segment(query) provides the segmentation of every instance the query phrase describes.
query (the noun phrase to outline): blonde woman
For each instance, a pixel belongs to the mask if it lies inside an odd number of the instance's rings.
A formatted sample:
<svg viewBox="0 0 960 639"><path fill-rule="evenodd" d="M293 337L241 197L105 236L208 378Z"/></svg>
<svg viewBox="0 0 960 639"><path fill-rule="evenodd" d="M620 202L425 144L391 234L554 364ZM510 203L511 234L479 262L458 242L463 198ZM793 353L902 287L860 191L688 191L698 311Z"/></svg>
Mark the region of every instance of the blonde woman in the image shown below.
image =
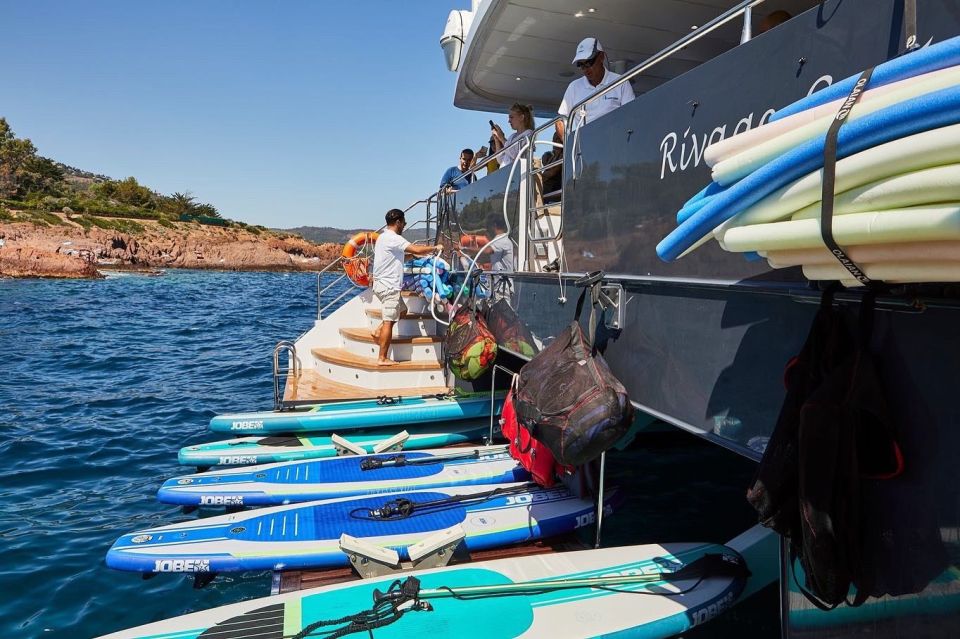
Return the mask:
<svg viewBox="0 0 960 639"><path fill-rule="evenodd" d="M501 146L507 148L499 159L501 166L508 166L514 162L522 147L522 140L532 134L534 127L534 120L532 110L529 106L516 103L509 108L508 119L510 126L514 131L509 138L504 139L504 134L499 126L493 125L493 135Z"/></svg>

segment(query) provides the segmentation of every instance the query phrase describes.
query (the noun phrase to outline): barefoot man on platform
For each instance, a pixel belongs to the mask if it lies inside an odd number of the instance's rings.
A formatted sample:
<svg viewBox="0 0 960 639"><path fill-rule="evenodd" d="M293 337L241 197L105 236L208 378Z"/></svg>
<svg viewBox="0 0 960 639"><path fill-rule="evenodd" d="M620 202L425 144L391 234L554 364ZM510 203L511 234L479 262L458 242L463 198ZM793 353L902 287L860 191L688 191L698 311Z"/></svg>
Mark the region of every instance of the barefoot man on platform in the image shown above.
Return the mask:
<svg viewBox="0 0 960 639"><path fill-rule="evenodd" d="M401 297L403 274L404 252L416 256L425 256L442 250L442 245L428 246L412 244L401 236L406 223L403 211L396 209L391 209L385 214L386 228L379 236L374 247L373 292L382 304L382 322L372 335L379 345L378 364L382 366L393 365L397 363L387 357L392 340L393 326L408 311Z"/></svg>

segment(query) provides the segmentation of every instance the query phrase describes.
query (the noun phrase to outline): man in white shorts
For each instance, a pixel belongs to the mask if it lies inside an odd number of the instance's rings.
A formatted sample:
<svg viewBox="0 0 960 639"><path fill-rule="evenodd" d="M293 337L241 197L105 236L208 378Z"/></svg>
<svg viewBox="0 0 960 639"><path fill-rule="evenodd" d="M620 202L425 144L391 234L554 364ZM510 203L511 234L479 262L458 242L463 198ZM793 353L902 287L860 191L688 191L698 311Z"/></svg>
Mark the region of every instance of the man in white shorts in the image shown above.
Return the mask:
<svg viewBox="0 0 960 639"><path fill-rule="evenodd" d="M406 224L403 211L396 209L391 209L385 214L386 228L379 236L374 247L373 284L373 292L382 304L382 322L372 334L379 345L378 365L384 366L397 364L387 357L392 340L393 326L408 311L401 296L403 273L404 252L419 257L442 251L442 245L428 246L412 244L401 236Z"/></svg>

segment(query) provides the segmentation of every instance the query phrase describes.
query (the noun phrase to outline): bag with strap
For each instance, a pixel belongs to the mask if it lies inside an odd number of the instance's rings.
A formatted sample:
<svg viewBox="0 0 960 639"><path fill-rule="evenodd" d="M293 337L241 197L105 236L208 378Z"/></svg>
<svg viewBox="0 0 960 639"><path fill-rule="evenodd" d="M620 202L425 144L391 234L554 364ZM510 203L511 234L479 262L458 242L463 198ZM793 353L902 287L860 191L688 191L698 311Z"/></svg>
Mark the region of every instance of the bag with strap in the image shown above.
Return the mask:
<svg viewBox="0 0 960 639"><path fill-rule="evenodd" d="M535 482L544 487L552 487L556 482L557 475L573 471L558 464L549 448L531 436L529 431L519 425L514 404L516 377L514 375L514 382L505 400L501 413L500 423L502 436L509 441L509 452L530 474Z"/></svg>
<svg viewBox="0 0 960 639"><path fill-rule="evenodd" d="M526 357L532 357L536 352L535 342L529 330L523 323L505 298L501 298L488 307L484 315L490 330L499 345Z"/></svg>
<svg viewBox="0 0 960 639"><path fill-rule="evenodd" d="M902 472L904 463L869 346L872 324L873 294L865 295L860 314L860 329L856 337L847 330L838 311L832 309L832 288L825 292L811 332L799 356L787 364L787 395L778 422L747 498L760 514L760 521L788 538L791 560L799 560L805 576L805 586L799 589L816 606L827 611L846 601L851 586L856 587L856 596L849 604L856 607L872 595L880 596L862 551L871 528L862 507L863 481L892 479Z"/></svg>
<svg viewBox="0 0 960 639"><path fill-rule="evenodd" d="M547 445L560 465L579 466L598 457L617 442L628 431L633 419L633 409L624 386L611 372L602 355L596 352L579 323L587 288L583 290L578 301L574 321L547 347L522 367L519 373L515 403L519 423L530 432L532 437ZM595 315L591 304L590 333L594 333ZM590 289L592 302L599 291L595 286Z"/></svg>
<svg viewBox="0 0 960 639"><path fill-rule="evenodd" d="M477 379L489 369L497 355L497 344L484 319L472 303L468 302L458 310L451 320L444 337L444 345L445 361L454 375L463 380L470 381Z"/></svg>

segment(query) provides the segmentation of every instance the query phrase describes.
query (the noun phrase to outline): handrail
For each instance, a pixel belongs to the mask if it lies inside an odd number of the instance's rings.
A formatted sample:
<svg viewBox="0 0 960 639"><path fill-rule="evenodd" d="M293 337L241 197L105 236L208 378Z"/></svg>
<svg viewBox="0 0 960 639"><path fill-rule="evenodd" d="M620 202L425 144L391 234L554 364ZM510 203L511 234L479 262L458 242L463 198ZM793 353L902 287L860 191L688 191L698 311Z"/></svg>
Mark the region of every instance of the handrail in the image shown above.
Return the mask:
<svg viewBox="0 0 960 639"><path fill-rule="evenodd" d="M322 295L346 277L346 274L342 274L337 278L330 282L326 286L322 286L322 276L336 266L342 264L346 259L341 255L321 269L317 274L317 320L321 320L325 311L331 306L343 298L350 289L340 294L333 300L325 304L322 303ZM429 205L437 195L433 194L425 199L415 200L402 211L406 213L421 203ZM424 220L418 220L411 224L408 228L414 228L420 224L424 224L429 230L429 224L432 220L429 216L429 207L428 214ZM373 232L379 233L386 228L386 224L384 224Z"/></svg>

